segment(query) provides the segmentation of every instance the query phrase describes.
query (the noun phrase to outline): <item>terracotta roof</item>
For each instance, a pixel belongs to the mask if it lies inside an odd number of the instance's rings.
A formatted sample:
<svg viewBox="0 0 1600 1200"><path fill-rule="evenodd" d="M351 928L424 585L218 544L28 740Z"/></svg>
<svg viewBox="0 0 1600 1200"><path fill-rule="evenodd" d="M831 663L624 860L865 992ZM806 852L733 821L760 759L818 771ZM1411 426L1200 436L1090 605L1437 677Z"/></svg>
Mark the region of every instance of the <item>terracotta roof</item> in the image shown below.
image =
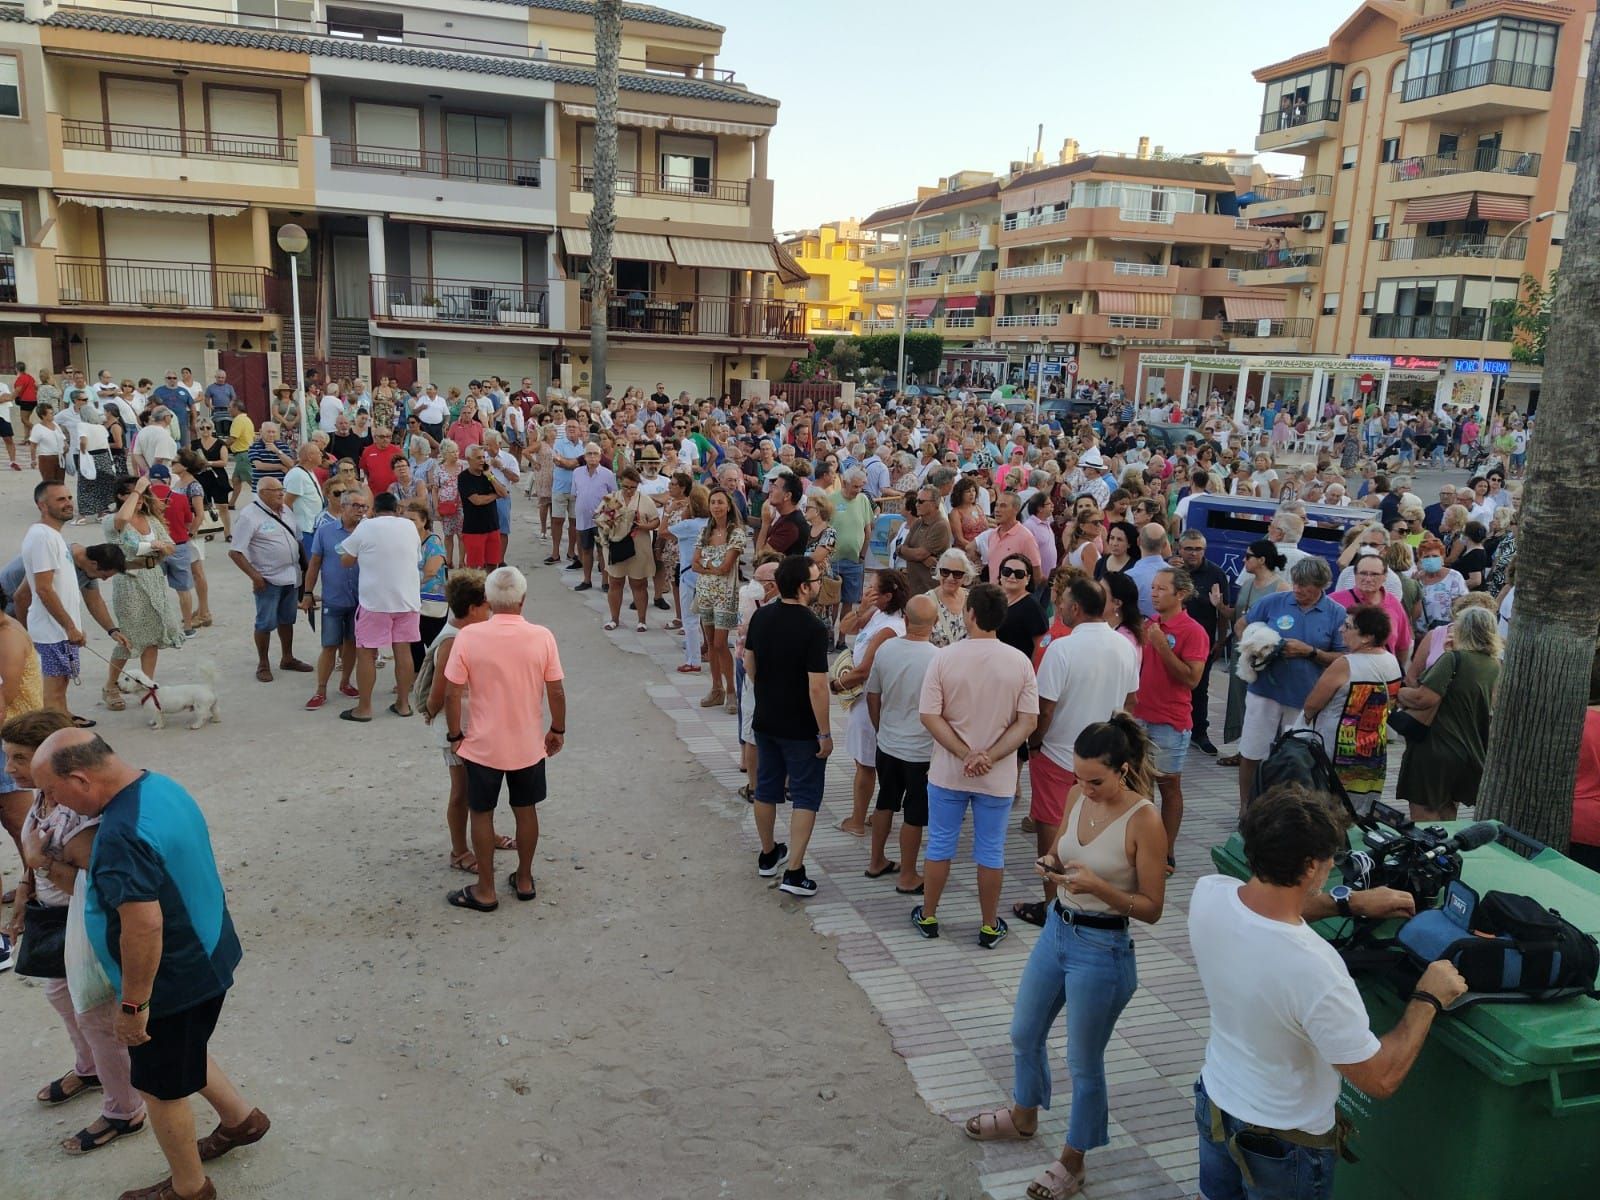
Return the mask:
<svg viewBox="0 0 1600 1200"><path fill-rule="evenodd" d="M1095 173L1138 177L1201 184L1211 184L1226 190L1234 190L1234 178L1221 164L1205 164L1176 160L1126 158L1109 155L1098 155L1018 175L1005 184L1003 190L1033 186L1059 179Z"/></svg>
<svg viewBox="0 0 1600 1200"><path fill-rule="evenodd" d="M861 222L861 228L866 229L882 223L897 221L909 216L914 212L931 213L999 196L1000 180L991 180L981 184L951 192L932 196L920 202L908 202L877 211Z"/></svg>
<svg viewBox="0 0 1600 1200"><path fill-rule="evenodd" d="M623 20L705 31L726 32L724 27L689 15L645 5L628 4L623 6ZM593 15L596 6L593 0L491 0L497 3L503 3L522 7L565 12L581 15Z"/></svg>
<svg viewBox="0 0 1600 1200"><path fill-rule="evenodd" d="M1419 18L1408 12L1409 20L1401 25L1401 37L1409 39L1435 30L1472 23L1498 15L1521 17L1548 23L1562 24L1576 15L1576 10L1568 6L1554 3L1540 3L1533 0L1480 0L1462 7Z"/></svg>
<svg viewBox="0 0 1600 1200"><path fill-rule="evenodd" d="M1329 47L1322 47L1256 70L1252 73L1255 81L1264 83L1274 79L1294 74L1301 70L1323 65L1329 61L1330 53Z"/></svg>

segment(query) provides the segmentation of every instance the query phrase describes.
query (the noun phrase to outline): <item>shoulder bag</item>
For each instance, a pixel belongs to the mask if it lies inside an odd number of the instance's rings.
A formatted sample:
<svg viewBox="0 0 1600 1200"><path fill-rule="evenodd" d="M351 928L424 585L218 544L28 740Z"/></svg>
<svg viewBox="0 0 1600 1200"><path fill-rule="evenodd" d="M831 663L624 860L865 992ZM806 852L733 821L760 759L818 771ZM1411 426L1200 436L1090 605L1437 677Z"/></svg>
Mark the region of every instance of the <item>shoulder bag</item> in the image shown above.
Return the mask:
<svg viewBox="0 0 1600 1200"><path fill-rule="evenodd" d="M24 929L13 969L16 974L35 978L58 979L65 978L66 970L64 958L68 907L49 906L30 898L24 909Z"/></svg>
<svg viewBox="0 0 1600 1200"><path fill-rule="evenodd" d="M1417 744L1425 741L1444 698L1452 684L1459 666L1459 652L1452 650L1449 654L1451 665L1450 676L1445 685L1445 691L1440 693L1440 702L1429 709L1412 711L1396 705L1389 712L1387 723L1390 729L1401 736L1410 744Z"/></svg>

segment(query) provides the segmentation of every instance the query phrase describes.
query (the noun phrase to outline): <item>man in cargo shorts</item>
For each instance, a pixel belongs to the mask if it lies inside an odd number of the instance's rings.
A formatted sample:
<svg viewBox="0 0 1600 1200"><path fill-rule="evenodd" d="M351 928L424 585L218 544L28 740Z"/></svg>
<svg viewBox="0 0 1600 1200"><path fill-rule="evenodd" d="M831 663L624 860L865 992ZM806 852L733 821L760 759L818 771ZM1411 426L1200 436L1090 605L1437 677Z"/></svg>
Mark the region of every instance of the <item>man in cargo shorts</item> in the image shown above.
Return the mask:
<svg viewBox="0 0 1600 1200"><path fill-rule="evenodd" d="M548 565L560 562L563 525L568 531L568 569L578 569L581 565L578 555L578 535L574 502L573 474L582 462L585 451L582 428L576 418L569 418L552 447L555 463L551 491L551 540L550 553L543 562Z"/></svg>

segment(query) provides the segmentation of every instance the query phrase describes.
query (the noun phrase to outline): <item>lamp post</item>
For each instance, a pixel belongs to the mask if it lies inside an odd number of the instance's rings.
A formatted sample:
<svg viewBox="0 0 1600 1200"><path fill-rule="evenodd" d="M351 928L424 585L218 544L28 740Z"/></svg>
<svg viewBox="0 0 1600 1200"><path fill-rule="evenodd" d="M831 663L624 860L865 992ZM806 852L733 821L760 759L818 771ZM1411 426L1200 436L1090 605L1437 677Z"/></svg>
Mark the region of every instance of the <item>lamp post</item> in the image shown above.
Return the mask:
<svg viewBox="0 0 1600 1200"><path fill-rule="evenodd" d="M1492 261L1490 283L1481 335L1478 368L1479 374L1486 374L1486 348L1493 314L1494 290L1498 280L1498 270L1507 244L1518 232L1533 223L1541 223L1556 216L1555 210L1548 210L1517 222L1509 232L1501 237ZM1488 377L1490 395L1484 418L1486 426L1493 417L1495 390L1493 376Z"/></svg>
<svg viewBox="0 0 1600 1200"><path fill-rule="evenodd" d="M300 419L300 440L303 445L308 439L308 412L304 388L305 378L301 329L301 315L298 288L298 257L308 249L309 239L305 230L297 224L289 223L280 227L276 235L277 246L289 257L291 281L291 297L296 373L295 391Z"/></svg>
<svg viewBox="0 0 1600 1200"><path fill-rule="evenodd" d="M911 224L925 203L939 193L935 192L919 200L903 223L902 234L903 255L901 269L902 279L897 358L897 391L903 394L906 386L905 373L905 342L906 334L909 279L910 230Z"/></svg>
<svg viewBox="0 0 1600 1200"><path fill-rule="evenodd" d="M1034 422L1036 426L1040 423L1041 415L1044 374L1043 370L1046 358L1050 348L1050 343L1042 337L1034 346L1036 361L1036 369L1034 393Z"/></svg>

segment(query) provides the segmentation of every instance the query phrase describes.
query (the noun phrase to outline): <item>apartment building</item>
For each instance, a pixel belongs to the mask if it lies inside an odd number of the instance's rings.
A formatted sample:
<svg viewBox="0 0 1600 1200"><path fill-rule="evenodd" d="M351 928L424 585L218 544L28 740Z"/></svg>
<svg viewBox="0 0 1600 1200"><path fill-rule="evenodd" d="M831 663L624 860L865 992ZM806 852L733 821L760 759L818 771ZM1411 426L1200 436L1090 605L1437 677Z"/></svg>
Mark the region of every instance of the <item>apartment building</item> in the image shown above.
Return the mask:
<svg viewBox="0 0 1600 1200"><path fill-rule="evenodd" d="M861 335L864 322L893 316L893 308L868 299L862 293L863 287L874 282L884 282L884 272L866 266L863 256L877 241L863 232L858 221L851 219L827 223L817 228L791 233L780 242L780 248L792 257L794 264L805 275L783 289L784 299L803 306L806 334Z"/></svg>
<svg viewBox="0 0 1600 1200"><path fill-rule="evenodd" d="M1489 404L1495 392L1520 409L1536 400L1541 370L1512 361L1509 316L1525 274L1545 284L1560 262L1589 45L1595 18L1595 0L1367 0L1321 47L1254 72L1264 88L1257 149L1301 156L1302 171L1257 188L1244 209L1253 228L1276 230L1278 238L1244 276L1253 285L1288 290L1283 319L1231 330L1230 349L1240 352L1339 357L1383 363L1411 380L1409 391L1442 402ZM1348 369L1334 377L1333 397L1353 396L1358 378Z"/></svg>
<svg viewBox="0 0 1600 1200"><path fill-rule="evenodd" d="M1212 353L1226 346L1226 326L1282 311L1282 293L1244 285L1241 274L1271 235L1244 227L1235 199L1242 183L1223 162L1175 159L1154 153L1143 138L1138 156L1080 155L1069 140L1054 165L1016 163L1005 177L963 171L909 201L877 211L863 223L864 228L899 236L882 242L863 260L871 267L909 263L906 279L865 293L895 305L893 317L866 322L869 329L897 330L902 290L908 327L933 329L946 337L946 366L1014 375L1027 359L1053 362L1085 379L1116 379L1133 388L1140 353Z"/></svg>
<svg viewBox="0 0 1600 1200"><path fill-rule="evenodd" d="M0 5L0 252L0 332L25 359L154 376L175 365L227 368L254 400L294 371L291 263L275 235L289 221L305 228L311 245L296 257L304 361L325 376L364 374L456 384L490 373L580 387L588 381L590 311L587 285L595 112L593 10L585 0L463 0L450 6L281 0L198 0L128 6L107 0ZM684 14L632 5L625 7L619 107L619 178L609 365L611 380L713 395L735 378L763 378L805 342L800 305L770 297L783 264L773 240L767 146L778 102L749 90L719 63L723 29Z"/></svg>

